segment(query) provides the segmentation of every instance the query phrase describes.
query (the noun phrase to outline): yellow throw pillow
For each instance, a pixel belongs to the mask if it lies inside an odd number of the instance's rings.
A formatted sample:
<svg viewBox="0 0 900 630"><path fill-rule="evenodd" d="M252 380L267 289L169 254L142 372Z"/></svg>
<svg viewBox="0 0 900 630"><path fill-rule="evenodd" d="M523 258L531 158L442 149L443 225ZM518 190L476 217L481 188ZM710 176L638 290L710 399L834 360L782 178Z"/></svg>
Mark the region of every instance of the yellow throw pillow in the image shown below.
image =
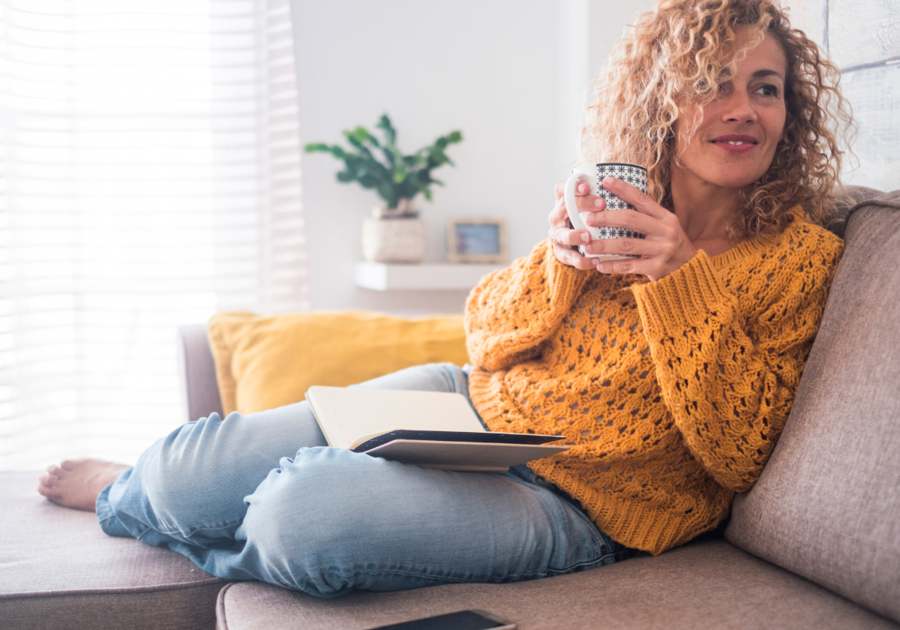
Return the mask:
<svg viewBox="0 0 900 630"><path fill-rule="evenodd" d="M207 327L224 412L251 413L301 401L311 385L348 386L410 366L432 362L451 362L462 366L468 359L462 315L407 319L360 311L314 312L264 317L244 312L223 312L212 317Z"/></svg>

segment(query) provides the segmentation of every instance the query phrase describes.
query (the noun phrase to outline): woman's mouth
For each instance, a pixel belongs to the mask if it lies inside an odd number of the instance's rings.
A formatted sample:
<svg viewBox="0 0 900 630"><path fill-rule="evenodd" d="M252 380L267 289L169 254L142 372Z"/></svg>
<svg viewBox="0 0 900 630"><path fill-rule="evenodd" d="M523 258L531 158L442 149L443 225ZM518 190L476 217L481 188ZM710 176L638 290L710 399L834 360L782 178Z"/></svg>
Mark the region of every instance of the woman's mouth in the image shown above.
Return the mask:
<svg viewBox="0 0 900 630"><path fill-rule="evenodd" d="M728 135L714 138L711 142L722 149L731 153L742 153L753 149L758 143L755 137L743 135Z"/></svg>

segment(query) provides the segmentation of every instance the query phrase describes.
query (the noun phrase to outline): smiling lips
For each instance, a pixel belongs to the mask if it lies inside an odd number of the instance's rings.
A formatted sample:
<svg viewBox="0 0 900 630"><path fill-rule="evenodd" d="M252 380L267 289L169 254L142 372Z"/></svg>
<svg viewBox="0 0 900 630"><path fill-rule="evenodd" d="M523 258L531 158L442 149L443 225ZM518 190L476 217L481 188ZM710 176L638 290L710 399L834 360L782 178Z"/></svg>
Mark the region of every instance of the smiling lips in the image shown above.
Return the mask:
<svg viewBox="0 0 900 630"><path fill-rule="evenodd" d="M714 138L711 142L717 146L731 153L743 153L751 150L758 144L758 140L752 136L746 135L730 134Z"/></svg>

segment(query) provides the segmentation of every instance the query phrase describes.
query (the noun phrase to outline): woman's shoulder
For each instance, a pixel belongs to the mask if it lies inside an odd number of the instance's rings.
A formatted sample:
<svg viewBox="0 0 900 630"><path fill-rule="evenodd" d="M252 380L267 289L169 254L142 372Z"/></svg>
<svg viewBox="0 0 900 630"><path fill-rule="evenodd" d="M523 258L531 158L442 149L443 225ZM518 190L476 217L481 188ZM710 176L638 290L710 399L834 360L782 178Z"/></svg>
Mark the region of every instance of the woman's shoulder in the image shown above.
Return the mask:
<svg viewBox="0 0 900 630"><path fill-rule="evenodd" d="M843 251L844 241L838 236L821 225L811 222L803 211L801 207L797 206L791 210L792 220L787 226L774 240L774 246L785 254L804 258L833 259L835 264Z"/></svg>
<svg viewBox="0 0 900 630"><path fill-rule="evenodd" d="M780 232L763 234L738 245L724 256L735 256L728 268L728 275L743 286L755 285L766 294L775 294L794 291L798 287L828 283L833 275L843 252L843 240L825 228L809 221L800 209L791 210L794 215L790 223Z"/></svg>

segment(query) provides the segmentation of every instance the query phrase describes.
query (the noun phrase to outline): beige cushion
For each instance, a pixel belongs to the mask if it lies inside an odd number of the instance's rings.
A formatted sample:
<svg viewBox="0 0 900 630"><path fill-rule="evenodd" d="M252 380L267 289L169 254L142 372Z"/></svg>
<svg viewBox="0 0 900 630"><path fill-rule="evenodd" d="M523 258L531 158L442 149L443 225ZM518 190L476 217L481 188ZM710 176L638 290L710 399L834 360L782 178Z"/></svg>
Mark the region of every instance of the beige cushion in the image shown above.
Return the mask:
<svg viewBox="0 0 900 630"><path fill-rule="evenodd" d="M767 630L896 630L900 627L808 581L743 552L720 539L687 545L656 557L645 556L581 573L514 584L491 585L461 584L391 593L357 592L336 600L323 600L256 582L233 583L221 592L216 610L220 630L357 630L470 608L486 610L517 623L519 630Z"/></svg>
<svg viewBox="0 0 900 630"><path fill-rule="evenodd" d="M888 617L900 622L900 324L900 191L858 209L846 225L847 249L837 271L820 330L782 437L756 486L746 495L737 497L726 537L737 546L806 577Z"/></svg>
<svg viewBox="0 0 900 630"><path fill-rule="evenodd" d="M83 628L95 630L114 629L185 629L210 630L214 625L216 595L226 582L215 578L197 568L190 560L170 551L148 546L133 539L111 538L103 533L93 513L64 508L51 503L36 492L38 472L0 473L0 505L2 509L2 534L0 538L0 627L18 629Z"/></svg>

